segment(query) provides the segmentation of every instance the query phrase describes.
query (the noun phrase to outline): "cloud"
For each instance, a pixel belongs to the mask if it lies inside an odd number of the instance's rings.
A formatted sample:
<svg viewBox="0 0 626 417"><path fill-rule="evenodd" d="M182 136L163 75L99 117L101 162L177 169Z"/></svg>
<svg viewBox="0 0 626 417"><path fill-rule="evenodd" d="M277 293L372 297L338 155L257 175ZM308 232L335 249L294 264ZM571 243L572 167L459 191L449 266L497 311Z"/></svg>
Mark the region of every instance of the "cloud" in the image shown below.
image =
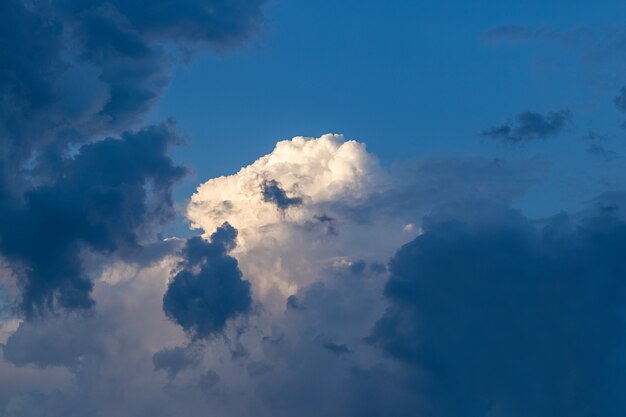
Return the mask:
<svg viewBox="0 0 626 417"><path fill-rule="evenodd" d="M615 96L613 101L617 109L623 112L626 112L626 87L622 87L620 90L619 95Z"/></svg>
<svg viewBox="0 0 626 417"><path fill-rule="evenodd" d="M592 131L591 131L582 137L589 144L587 148L587 152L591 155L603 158L607 160L613 160L619 157L619 153L606 147L606 142L608 138L605 136Z"/></svg>
<svg viewBox="0 0 626 417"><path fill-rule="evenodd" d="M232 176L215 178L201 185L189 204L188 214L194 225L203 227L203 236L154 244L154 233L171 206L160 209L149 195L156 192L151 174L179 170L155 144L142 148L139 144L155 135L167 145L177 140L174 131L169 140L155 133L171 131L168 125L162 130L147 130L83 146L63 159L63 187L52 180L40 186L56 186L54 196L88 193L78 206L90 208L89 190L72 184L104 184L107 189L129 177L147 197L117 199L132 208L131 202L144 201L146 210L131 209L129 213L107 209L105 218L97 211L87 217L104 223L113 250L83 242L77 258L93 289L86 293L94 303L87 314L63 311L42 320L33 318L8 326L0 358L0 395L0 414L14 416L80 417L84 415L131 416L211 415L240 416L411 416L431 402L427 374L389 354L378 332L375 344L366 339L394 302L383 294L389 276L388 259L404 244L430 233L443 216L463 221L469 213L482 213L488 219L509 218L488 207L509 205L541 177L542 166L531 161L511 161L489 158L428 158L387 170L359 143L333 135L280 142L274 150ZM597 203L618 216L617 196L605 196ZM137 228L130 235L120 234L110 221L128 231L128 223ZM27 381L15 387L5 379L17 376ZM34 371L42 377L39 386L27 379ZM131 162L151 154L153 158L137 167ZM299 198L301 203L279 206L277 202ZM133 220L136 213L154 213L145 218ZM81 243L91 234L75 234ZM107 156L100 162L110 169L101 168L96 155ZM163 184L167 188L169 175L163 174ZM87 165L94 171L86 177ZM140 186L146 177L150 185Z"/></svg>
<svg viewBox="0 0 626 417"><path fill-rule="evenodd" d="M185 173L168 158L168 148L181 141L171 122L139 129L145 116L155 105L169 82L173 65L183 51L226 48L237 45L260 27L262 0L188 0L175 3L162 0L152 1L148 9L141 1L57 0L46 2L7 0L0 4L0 201L0 255L10 271L1 278L22 291L16 303L20 313L29 318L60 310L89 309L93 304L91 292L99 263L92 259L137 257L154 240L161 225L172 218L171 188Z"/></svg>
<svg viewBox="0 0 626 417"><path fill-rule="evenodd" d="M626 31L622 28L594 26L581 26L564 29L549 26L533 27L510 25L505 25L490 29L484 34L483 39L488 44L508 45L513 44L525 46L533 55L541 61L547 61L552 68L558 67L560 74L580 65L576 70L583 70L595 79L612 84L616 74L622 73L626 65L626 50L624 46L626 39ZM562 49L565 54L554 54L552 49L545 50L541 45L555 46Z"/></svg>
<svg viewBox="0 0 626 417"><path fill-rule="evenodd" d="M473 197L500 201L505 204L522 194L543 175L544 169L540 164L530 161L509 161L486 158L432 158L409 163L390 172L382 168L374 155L368 153L364 144L347 140L342 135L329 135L314 138L298 137L278 143L273 151L232 175L211 179L198 187L187 208L187 216L193 228L201 228L206 236L226 221L238 230L237 245L231 255L236 257L244 274L251 281L255 297L267 308L283 312L287 298L325 276L323 270L341 258L383 264L396 248L414 237L419 229L405 230L407 224L418 224L422 216L437 206ZM295 199L300 204L283 204L282 209L264 193L268 185L276 185L273 196L279 195L278 200Z"/></svg>
<svg viewBox="0 0 626 417"><path fill-rule="evenodd" d="M189 348L176 347L172 348L167 348L155 353L152 358L155 370L165 370L167 373L170 380L175 379L179 372L193 366L197 366L200 362L199 354L203 352Z"/></svg>
<svg viewBox="0 0 626 417"><path fill-rule="evenodd" d="M356 206L365 201L383 183L385 175L374 156L366 152L365 144L346 140L340 135L327 134L317 138L298 137L278 143L273 151L233 175L211 179L198 187L187 208L187 216L193 228L201 228L207 235L226 221L238 230L238 245L232 252L239 261L245 276L250 277L255 295L270 308L283 309L286 298L296 292L299 288L316 280L320 268L335 251L336 246L344 246L342 239L352 239L350 235L342 235L340 223L348 227L345 217L336 206Z"/></svg>
<svg viewBox="0 0 626 417"><path fill-rule="evenodd" d="M173 43L183 49L209 47L221 49L238 44L260 26L262 0L189 0L175 3L161 0L152 2L149 9L140 1L56 0L52 2L28 4L18 0L6 0L0 6L0 37L3 45L0 61L3 71L0 77L2 96L0 103L0 131L4 144L3 154L17 156L19 161L46 143L63 147L78 140L85 141L90 135L117 133L136 124L156 102L168 84L173 58L166 44Z"/></svg>
<svg viewBox="0 0 626 417"><path fill-rule="evenodd" d="M111 323L92 318L78 317L61 317L53 320L41 320L22 322L17 330L12 334L3 347L4 358L11 363L21 367L31 364L41 368L52 367L65 367L71 370L75 370L81 365L81 359L87 356L98 357L104 354L103 337L85 337L89 334L101 336L104 332L111 332Z"/></svg>
<svg viewBox="0 0 626 417"><path fill-rule="evenodd" d="M262 191L263 201L268 202L273 202L280 210L284 210L291 206L297 206L302 204L302 199L298 197L288 197L286 193L280 186L276 180L264 181L261 187Z"/></svg>
<svg viewBox="0 0 626 417"><path fill-rule="evenodd" d="M252 301L249 282L243 279L236 260L227 254L235 247L237 232L230 224L225 224L212 233L209 243L197 236L188 240L182 252L183 259L179 265L181 269L172 279L163 298L163 309L168 317L184 329L194 339L206 338L222 331L228 320L249 311Z"/></svg>
<svg viewBox="0 0 626 417"><path fill-rule="evenodd" d="M618 156L617 152L607 149L604 145L597 143L593 143L588 146L587 151L589 153L592 155L608 159L613 159Z"/></svg>
<svg viewBox="0 0 626 417"><path fill-rule="evenodd" d="M126 133L119 139L111 138L83 146L75 156L58 161L57 178L49 183L30 188L24 195L22 203L3 207L0 223L0 250L4 256L16 269L17 283L21 291L20 308L27 317L42 315L47 311L59 308L68 310L89 308L93 303L90 297L92 285L82 254L86 251L110 255L116 252L127 258L141 254L143 241L154 237L154 227L173 217L173 209L170 191L175 182L184 175L184 169L175 165L167 155L168 145L178 140L170 125L165 124L131 133Z"/></svg>
<svg viewBox="0 0 626 417"><path fill-rule="evenodd" d="M194 228L200 228L209 233L226 220L240 232L240 242L244 247L258 230L284 221L302 224L324 214L318 212L325 203L343 199L354 201L365 198L379 178L379 168L375 158L367 153L364 144L346 140L340 135L327 134L319 138L298 137L279 142L271 153L259 159L249 166L243 168L235 175L211 179L200 186L192 197L186 213ZM276 211L276 206L285 212Z"/></svg>
<svg viewBox="0 0 626 417"><path fill-rule="evenodd" d="M625 404L620 391L626 381L626 369L621 358L623 349L623 317L626 264L620 250L626 243L626 223L610 212L601 212L576 222L564 213L535 225L516 211L487 205L470 208L453 216L437 215L424 220L424 233L400 249L390 262L390 276L384 291L390 307L374 328L372 341L415 374L414 392L425 397L424 412L433 416L454 416L460 414L506 416L564 416L619 415Z"/></svg>
<svg viewBox="0 0 626 417"><path fill-rule="evenodd" d="M485 130L482 135L489 138L512 144L519 144L541 139L544 140L552 136L557 135L562 132L571 120L571 112L565 110L557 112L550 112L544 115L532 112L526 112L519 114L516 118L515 122L511 122Z"/></svg>

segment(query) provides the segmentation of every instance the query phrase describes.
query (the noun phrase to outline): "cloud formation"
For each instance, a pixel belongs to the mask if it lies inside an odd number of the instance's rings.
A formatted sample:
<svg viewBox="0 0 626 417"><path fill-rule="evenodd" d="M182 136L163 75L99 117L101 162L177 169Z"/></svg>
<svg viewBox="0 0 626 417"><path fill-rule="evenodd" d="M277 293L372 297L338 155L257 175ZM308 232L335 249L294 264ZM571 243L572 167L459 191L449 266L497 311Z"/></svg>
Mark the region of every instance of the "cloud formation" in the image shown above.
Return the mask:
<svg viewBox="0 0 626 417"><path fill-rule="evenodd" d="M130 258L155 239L161 225L172 218L171 187L184 175L184 169L175 165L168 155L168 147L180 142L171 122L149 127L139 128L144 117L161 96L169 81L173 65L180 53L209 48L222 49L239 44L259 27L263 0L196 0L179 2L155 1L148 8L141 1L58 0L39 2L8 0L0 4L0 182L0 254L7 267L3 269L3 282L18 293L12 295L18 311L26 317L40 316L52 311L92 308L92 280L98 273L93 257Z"/></svg>
<svg viewBox="0 0 626 417"><path fill-rule="evenodd" d="M0 135L3 139L3 154L23 158L43 145L52 143L58 146L85 140L95 134L117 133L136 124L155 103L168 83L174 58L165 45L172 43L183 49L216 48L220 49L238 44L259 26L263 0L190 0L176 3L160 0L152 2L148 9L141 1L61 0L32 4L17 0L6 0L0 6L0 36L3 46L0 56L0 65L3 70L0 76Z"/></svg>
<svg viewBox="0 0 626 417"><path fill-rule="evenodd" d="M92 285L83 257L85 251L93 251L109 255L120 251L120 256L130 259L142 251L142 243L155 237L155 227L174 216L170 192L174 183L184 175L184 169L177 167L167 155L168 148L177 138L170 125L165 124L131 133L126 133L119 139L110 138L81 147L77 155L57 161L57 177L51 182L30 188L24 194L22 204L3 208L0 223L0 251L8 262L17 266L15 272L17 284L21 291L20 308L28 316L36 316L57 308L69 310L89 308L93 302L90 296Z"/></svg>
<svg viewBox="0 0 626 417"><path fill-rule="evenodd" d="M518 115L514 122L509 122L483 131L482 135L489 138L512 144L521 144L536 140L544 140L550 137L555 136L562 132L571 120L571 112L565 110L555 112L550 112L544 115L533 112L525 112Z"/></svg>
<svg viewBox="0 0 626 417"><path fill-rule="evenodd" d="M193 223L204 226L204 237L168 240L169 250L147 263L133 262L132 250L124 250L99 270L90 293L95 303L89 315L73 314L23 321L2 340L0 371L23 385L0 384L0 411L9 416L56 416L88 415L165 417L182 413L191 417L213 414L233 417L346 416L453 416L464 412L501 417L587 415L598 409L606 416L618 415L624 407L618 395L626 375L620 354L622 350L623 263L620 249L626 244L623 194L602 195L587 212L532 221L509 206L537 180L538 165L485 158L442 158L417 161L397 171L385 171L363 145L332 135L282 142L272 152L232 176L213 179L202 185L187 209ZM262 194L267 185L279 199L301 199L301 203L282 207ZM243 239L227 221L236 222L247 235Z"/></svg>
<svg viewBox="0 0 626 417"><path fill-rule="evenodd" d="M327 134L319 138L298 137L279 142L271 153L259 159L249 166L243 168L235 175L211 179L200 186L192 197L187 210L187 215L194 228L201 228L208 234L226 220L240 232L240 241L244 246L257 230L284 221L301 224L313 219L318 210L322 210L324 204L338 200L357 201L364 199L379 180L379 168L375 158L367 153L364 145L353 141L347 141L340 135Z"/></svg>
<svg viewBox="0 0 626 417"><path fill-rule="evenodd" d="M229 319L248 312L252 302L249 282L243 279L236 260L227 254L235 247L237 231L226 223L212 234L209 242L199 237L188 239L182 253L183 260L179 263L180 271L173 277L163 298L163 310L168 317L183 328L194 339L202 339L221 332Z"/></svg>
<svg viewBox="0 0 626 417"><path fill-rule="evenodd" d="M340 135L327 134L317 138L298 137L278 143L273 151L233 175L211 179L198 187L187 208L187 216L194 228L201 228L206 236L226 221L238 230L238 245L232 252L239 261L245 276L250 277L256 296L275 308L283 308L286 299L301 287L316 280L319 271L335 253L336 245L345 246L340 240L353 238L348 234L344 236L338 225L345 215L337 206L356 206L366 201L384 180L384 175L376 160L361 143L346 140Z"/></svg>
<svg viewBox="0 0 626 417"><path fill-rule="evenodd" d="M620 250L626 243L626 224L612 211L602 211L579 222L562 213L538 226L511 209L481 206L452 217L433 216L424 220L424 233L400 249L390 262L390 277L384 289L390 307L375 327L372 340L387 353L415 371L414 391L426 397L425 415L439 416L472 415L523 416L564 416L619 415L625 404L620 391L626 381L626 368L621 357L624 346L623 316L626 264Z"/></svg>

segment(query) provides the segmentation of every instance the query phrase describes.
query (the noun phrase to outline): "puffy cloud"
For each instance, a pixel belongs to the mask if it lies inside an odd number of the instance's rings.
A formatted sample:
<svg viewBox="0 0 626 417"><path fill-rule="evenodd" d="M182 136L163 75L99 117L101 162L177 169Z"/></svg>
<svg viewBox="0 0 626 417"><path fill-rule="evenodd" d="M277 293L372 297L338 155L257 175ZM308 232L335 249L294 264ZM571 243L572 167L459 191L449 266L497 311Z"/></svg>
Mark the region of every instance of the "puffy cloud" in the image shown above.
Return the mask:
<svg viewBox="0 0 626 417"><path fill-rule="evenodd" d="M19 0L7 0L0 4L0 211L0 253L10 272L1 274L3 279L20 289L19 311L29 318L51 311L92 308L92 278L99 273L91 258L136 256L157 233L162 224L172 216L171 187L185 172L168 158L168 147L180 140L169 124L136 129L167 87L175 58L181 50L221 49L238 44L259 27L263 0L192 0L173 3L160 0L151 2L150 7L139 1L61 0L26 2Z"/></svg>
<svg viewBox="0 0 626 417"><path fill-rule="evenodd" d="M173 277L163 298L163 308L167 316L179 325L195 339L208 337L222 331L229 319L248 312L252 302L249 282L243 279L236 260L227 254L234 248L237 232L233 227L226 223L215 231L208 242L199 237L189 238L182 252L183 260L179 263L180 271Z"/></svg>
<svg viewBox="0 0 626 417"><path fill-rule="evenodd" d="M267 228L284 221L296 224L305 224L323 209L325 203L338 201L357 202L366 198L376 183L380 181L378 164L375 158L367 153L364 145L353 141L345 141L343 136L328 134L316 139L299 137L279 142L271 153L259 159L234 175L212 179L201 185L192 197L186 213L194 228L202 228L208 234L226 220L240 232L240 240L244 246L258 234L258 229Z"/></svg>
<svg viewBox="0 0 626 417"><path fill-rule="evenodd" d="M533 112L526 112L519 114L516 118L515 122L511 122L495 127L483 131L483 136L502 141L506 143L518 144L540 139L545 139L558 134L567 126L571 119L571 112L566 110L555 112L550 112L544 115Z"/></svg>
<svg viewBox="0 0 626 417"><path fill-rule="evenodd" d="M483 158L433 158L414 162L393 171L383 169L362 143L346 140L343 136L327 134L319 138L298 137L278 143L273 151L233 175L211 179L198 187L187 206L187 216L194 228L201 228L207 236L224 222L231 224L238 230L238 245L233 251L245 276L252 282L255 296L267 308L282 312L288 298L311 284L326 279L325 269L339 262L352 263L355 259L383 265L397 248L417 235L420 227L406 228L407 224L419 224L421 217L429 211L452 202L477 198L509 204L513 197L521 195L542 176L543 165L532 162L513 162Z"/></svg>
<svg viewBox="0 0 626 417"><path fill-rule="evenodd" d="M0 6L0 37L3 47L0 53L0 67L4 68L0 76L0 137L3 142L2 154L18 158L18 162L45 143L55 147L89 138L95 134L118 132L140 121L161 95L169 80L173 57L164 44L173 43L184 49L196 49L204 47L222 48L238 44L259 26L263 0L190 0L176 3L160 0L152 2L148 9L142 1L59 0L47 2L24 2L20 0L6 0Z"/></svg>
<svg viewBox="0 0 626 417"><path fill-rule="evenodd" d="M167 415L167 401L163 401L161 387L167 383L167 376L161 371L155 372L151 356L162 349L185 342L185 334L164 316L161 309L162 295L166 289L169 271L176 265L175 260L168 259L140 267L122 262L109 265L102 277L119 276L115 282L99 279L95 281L93 294L96 304L88 314L60 314L41 320L27 320L20 323L16 332L11 334L3 347L4 357L0 363L3 377L14 379L16 383L0 378L0 414L10 416L79 416L83 415L136 416L152 411L155 416ZM133 395L121 394L120 387L132 391Z"/></svg>
<svg viewBox="0 0 626 417"><path fill-rule="evenodd" d="M344 239L351 239L350 235L342 236L340 227L349 227L341 207L353 207L366 201L385 182L385 175L372 155L368 154L364 145L354 141L347 141L340 135L327 134L319 138L298 137L278 143L273 151L231 176L214 178L199 186L187 207L187 215L194 228L202 228L207 235L226 221L238 230L238 246L232 253L240 261L243 271L255 287L255 294L271 306L282 308L287 297L304 285L316 280L320 269L337 255L338 246L345 247Z"/></svg>
<svg viewBox="0 0 626 417"><path fill-rule="evenodd" d="M626 264L621 252L626 242L626 224L614 212L605 210L577 221L562 213L537 225L511 209L483 205L450 215L438 215L425 219L423 234L401 248L390 262L390 277L385 287L389 308L375 327L372 340L414 373L413 391L426 399L422 413L432 416L480 415L499 416L566 416L619 415L625 404L621 392L626 382L626 368L623 361L625 286Z"/></svg>
<svg viewBox="0 0 626 417"><path fill-rule="evenodd" d="M20 308L28 316L36 316L57 308L72 310L88 308L93 304L90 295L92 284L89 274L85 269L84 250L109 255L123 249L120 255L129 259L142 253L144 241L155 237L154 227L174 216L170 188L184 173L184 169L175 165L167 155L168 146L177 139L170 125L163 125L125 134L119 139L111 138L83 146L75 156L58 161L58 176L54 181L31 188L24 195L24 202L4 208L0 223L0 249L7 261L16 267L17 282L21 291Z"/></svg>

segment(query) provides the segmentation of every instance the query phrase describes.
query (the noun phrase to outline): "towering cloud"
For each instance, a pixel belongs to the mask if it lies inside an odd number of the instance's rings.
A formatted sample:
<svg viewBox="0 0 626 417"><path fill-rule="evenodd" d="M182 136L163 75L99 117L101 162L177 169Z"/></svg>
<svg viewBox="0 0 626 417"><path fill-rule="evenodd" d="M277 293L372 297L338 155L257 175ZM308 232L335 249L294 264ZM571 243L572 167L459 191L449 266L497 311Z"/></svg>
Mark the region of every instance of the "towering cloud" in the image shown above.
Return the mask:
<svg viewBox="0 0 626 417"><path fill-rule="evenodd" d="M356 202L364 200L380 180L377 161L365 151L365 145L352 141L345 141L341 135L328 134L316 139L299 137L279 142L273 151L231 176L212 179L200 186L191 199L187 212L193 227L202 229L209 233L226 220L241 233L240 240L244 245L258 233L258 229L269 228L284 221L303 225L308 221L315 221L314 215L322 212L326 204L337 201Z"/></svg>
<svg viewBox="0 0 626 417"><path fill-rule="evenodd" d="M187 215L194 228L200 228L208 235L226 221L238 230L238 247L232 252L240 262L245 276L250 277L256 296L273 308L283 309L287 298L304 285L318 280L320 269L332 262L338 247L345 247L344 240L355 239L350 233L343 235L340 227L351 227L345 220L348 208L364 204L370 196L383 186L385 175L372 155L368 154L363 144L346 140L340 135L327 134L319 138L298 137L278 143L273 151L231 176L214 178L201 185L192 197L187 209ZM344 251L341 256L351 256Z"/></svg>

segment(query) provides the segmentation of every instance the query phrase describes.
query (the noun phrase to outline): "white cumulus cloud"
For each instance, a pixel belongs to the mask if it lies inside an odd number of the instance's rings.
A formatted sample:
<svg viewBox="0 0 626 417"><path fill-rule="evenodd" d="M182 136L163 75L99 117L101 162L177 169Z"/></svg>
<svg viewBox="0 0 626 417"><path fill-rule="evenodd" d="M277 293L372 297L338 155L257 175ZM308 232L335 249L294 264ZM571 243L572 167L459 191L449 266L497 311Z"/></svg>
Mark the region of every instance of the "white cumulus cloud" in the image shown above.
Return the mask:
<svg viewBox="0 0 626 417"><path fill-rule="evenodd" d="M238 246L234 253L240 262L245 275L253 282L257 296L267 303L283 308L286 297L297 292L302 286L319 279L321 269L338 256L351 256L346 249L346 239L351 239L357 234L351 233L346 235L340 232L350 225L344 213L336 207L353 207L363 203L385 183L385 174L374 156L368 153L363 143L345 140L342 135L327 134L317 138L297 137L277 143L273 151L233 175L211 179L199 186L188 205L187 216L193 228L201 228L207 236L226 221L239 231Z"/></svg>

